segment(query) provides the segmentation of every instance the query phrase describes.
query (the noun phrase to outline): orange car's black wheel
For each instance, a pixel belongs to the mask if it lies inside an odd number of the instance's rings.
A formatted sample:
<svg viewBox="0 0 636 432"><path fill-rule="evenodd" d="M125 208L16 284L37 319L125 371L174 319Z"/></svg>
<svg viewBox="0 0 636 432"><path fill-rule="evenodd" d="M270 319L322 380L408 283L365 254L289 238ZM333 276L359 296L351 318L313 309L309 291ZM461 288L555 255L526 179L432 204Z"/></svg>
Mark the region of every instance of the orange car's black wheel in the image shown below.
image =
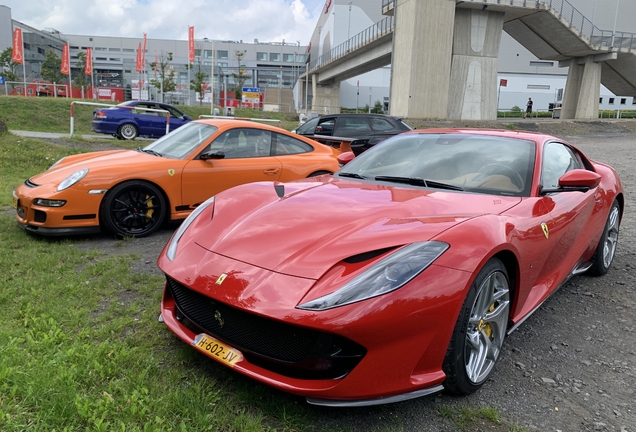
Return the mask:
<svg viewBox="0 0 636 432"><path fill-rule="evenodd" d="M312 173L307 177L314 177L327 174L332 174L331 172L327 171L317 171L313 173Z"/></svg>
<svg viewBox="0 0 636 432"><path fill-rule="evenodd" d="M149 235L161 226L165 218L167 210L166 201L161 191L155 186L149 183L141 181L127 181L116 186L109 191L103 201L100 210L100 218L103 225L110 231L116 235L123 236L141 237Z"/></svg>

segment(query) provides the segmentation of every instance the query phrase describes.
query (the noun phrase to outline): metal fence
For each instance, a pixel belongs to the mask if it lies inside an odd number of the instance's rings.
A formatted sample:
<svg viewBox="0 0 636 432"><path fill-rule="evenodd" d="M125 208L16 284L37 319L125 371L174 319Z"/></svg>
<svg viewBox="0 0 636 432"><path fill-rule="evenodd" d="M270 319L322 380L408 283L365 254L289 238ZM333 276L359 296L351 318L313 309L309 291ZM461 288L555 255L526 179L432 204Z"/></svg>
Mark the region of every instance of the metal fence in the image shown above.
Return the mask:
<svg viewBox="0 0 636 432"><path fill-rule="evenodd" d="M557 17L567 23L570 28L576 30L579 36L586 39L591 45L595 45L602 49L636 50L636 35L633 33L599 29L587 18L567 0L538 0L534 1L526 0L463 0L477 3L505 5L510 6L529 7L535 4L538 9L542 4ZM390 4L393 0L383 0L383 6L384 2Z"/></svg>
<svg viewBox="0 0 636 432"><path fill-rule="evenodd" d="M351 51L369 43L393 31L394 25L394 20L393 16L388 16L359 33L311 62L310 62L308 70L312 70L345 55Z"/></svg>

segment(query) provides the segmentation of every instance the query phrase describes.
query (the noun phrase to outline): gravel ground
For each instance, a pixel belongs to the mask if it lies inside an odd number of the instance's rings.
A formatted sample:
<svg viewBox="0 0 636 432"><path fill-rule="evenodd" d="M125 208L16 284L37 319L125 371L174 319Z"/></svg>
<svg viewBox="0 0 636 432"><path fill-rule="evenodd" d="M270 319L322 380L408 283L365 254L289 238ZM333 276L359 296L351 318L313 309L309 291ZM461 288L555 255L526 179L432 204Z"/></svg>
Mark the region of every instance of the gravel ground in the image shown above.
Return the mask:
<svg viewBox="0 0 636 432"><path fill-rule="evenodd" d="M354 409L309 408L316 414L315 430L327 429L360 431L375 430L442 431L458 430L455 422L440 415L438 409L448 407L455 409L486 406L496 408L503 421L502 426L478 419L461 430L484 431L534 430L543 431L636 431L636 259L633 192L636 188L636 122L607 122L558 122L522 123L524 128L556 134L566 138L592 158L613 165L623 180L627 198L615 260L608 275L598 278L579 276L572 279L506 340L501 358L492 377L480 391L468 397L454 397L444 393L386 406ZM78 243L81 247L102 250L108 253L137 253L142 257L133 263L134 271L160 274L155 264L156 258L174 230L165 229L148 238L126 240L124 245L108 236L94 236ZM419 122L418 127L450 126L442 122ZM481 123L477 126L509 127L504 123L491 124Z"/></svg>

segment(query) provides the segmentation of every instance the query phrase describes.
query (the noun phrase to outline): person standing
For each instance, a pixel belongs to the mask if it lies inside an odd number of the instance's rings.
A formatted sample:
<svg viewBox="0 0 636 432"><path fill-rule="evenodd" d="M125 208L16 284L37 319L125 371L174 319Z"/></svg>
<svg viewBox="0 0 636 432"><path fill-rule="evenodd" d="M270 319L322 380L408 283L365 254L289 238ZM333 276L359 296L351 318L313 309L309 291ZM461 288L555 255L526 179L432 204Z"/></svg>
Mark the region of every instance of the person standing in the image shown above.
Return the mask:
<svg viewBox="0 0 636 432"><path fill-rule="evenodd" d="M532 112L533 102L531 98L529 98L527 103L526 106L526 110L523 116L525 119L528 114L531 118L532 116Z"/></svg>

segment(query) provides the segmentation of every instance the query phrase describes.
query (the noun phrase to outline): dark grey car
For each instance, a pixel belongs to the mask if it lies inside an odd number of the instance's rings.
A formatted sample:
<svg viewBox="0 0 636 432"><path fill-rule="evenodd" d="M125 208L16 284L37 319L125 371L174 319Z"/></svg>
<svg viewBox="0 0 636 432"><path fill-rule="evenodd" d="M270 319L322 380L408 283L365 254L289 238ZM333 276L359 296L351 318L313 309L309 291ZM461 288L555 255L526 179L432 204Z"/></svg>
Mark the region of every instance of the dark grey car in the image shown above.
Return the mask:
<svg viewBox="0 0 636 432"><path fill-rule="evenodd" d="M401 118L378 114L332 114L313 118L297 128L294 132L301 135L310 136L318 135L351 138L355 139L351 145L353 152L357 155L376 144L390 137L406 131L413 130L410 126L404 122Z"/></svg>

